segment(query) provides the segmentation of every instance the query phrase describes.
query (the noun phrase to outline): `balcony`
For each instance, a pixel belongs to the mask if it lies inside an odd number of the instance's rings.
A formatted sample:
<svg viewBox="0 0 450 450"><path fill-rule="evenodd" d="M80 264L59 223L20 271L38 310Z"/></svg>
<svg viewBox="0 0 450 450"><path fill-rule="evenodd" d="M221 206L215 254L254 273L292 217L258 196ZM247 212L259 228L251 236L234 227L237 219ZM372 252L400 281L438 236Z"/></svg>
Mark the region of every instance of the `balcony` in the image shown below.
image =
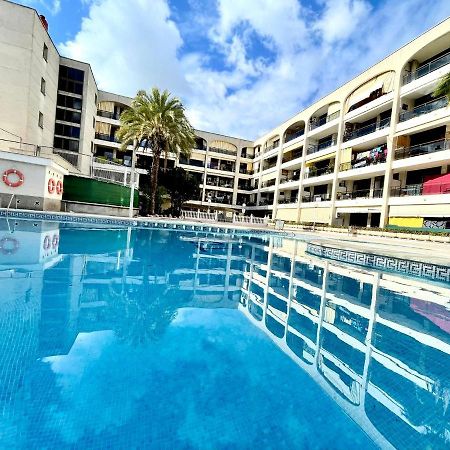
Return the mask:
<svg viewBox="0 0 450 450"><path fill-rule="evenodd" d="M263 169L263 171L268 170L275 167L277 165L277 161L267 164L264 164L263 167L262 171Z"/></svg>
<svg viewBox="0 0 450 450"><path fill-rule="evenodd" d="M286 163L302 157L303 155L303 154L302 150L299 150L291 152L284 154L282 160L282 164Z"/></svg>
<svg viewBox="0 0 450 450"><path fill-rule="evenodd" d="M446 194L450 194L450 181L444 181L440 183L429 183L413 184L391 189L391 197L415 196L430 195Z"/></svg>
<svg viewBox="0 0 450 450"><path fill-rule="evenodd" d="M236 152L231 150L224 149L215 147L209 147L209 151L211 152L223 154L234 156L236 156Z"/></svg>
<svg viewBox="0 0 450 450"><path fill-rule="evenodd" d="M255 188L250 185L238 185L238 190L251 191L255 189Z"/></svg>
<svg viewBox="0 0 450 450"><path fill-rule="evenodd" d="M276 184L276 179L270 179L272 180L264 181L261 184L261 189L273 186Z"/></svg>
<svg viewBox="0 0 450 450"><path fill-rule="evenodd" d="M278 204L296 204L298 201L298 197L293 197L295 198L286 198L280 199L278 200Z"/></svg>
<svg viewBox="0 0 450 450"><path fill-rule="evenodd" d="M344 135L344 142L364 136L375 132L376 131L390 127L390 117L389 117L382 120L378 123L374 123L355 130L350 132L346 132Z"/></svg>
<svg viewBox="0 0 450 450"><path fill-rule="evenodd" d="M311 131L321 126L322 126L331 121L338 118L340 114L340 111L336 111L336 112L329 115L321 118L312 122L310 122L309 126L309 130Z"/></svg>
<svg viewBox="0 0 450 450"><path fill-rule="evenodd" d="M337 141L335 137L331 139L326 141L319 144L310 144L308 147L307 151L307 155L309 155L331 147L335 145L336 145Z"/></svg>
<svg viewBox="0 0 450 450"><path fill-rule="evenodd" d="M306 194L302 196L302 202L307 203L314 202L327 201L331 201L331 195L329 194L313 194L315 195L310 194Z"/></svg>
<svg viewBox="0 0 450 450"><path fill-rule="evenodd" d="M437 70L446 65L450 63L450 52L444 55L443 55L428 63L420 67L414 72L408 73L404 75L402 85L405 85L430 73Z"/></svg>
<svg viewBox="0 0 450 450"><path fill-rule="evenodd" d="M239 169L239 173L241 174L248 175L253 175L254 173L254 171L252 170L243 169Z"/></svg>
<svg viewBox="0 0 450 450"><path fill-rule="evenodd" d="M99 133L95 133L95 139L97 139L105 141L119 143L119 140L114 136L113 136L106 134Z"/></svg>
<svg viewBox="0 0 450 450"><path fill-rule="evenodd" d="M225 171L230 172L234 172L234 170L235 170L233 166L231 166L223 164L219 164L209 163L208 166L209 169Z"/></svg>
<svg viewBox="0 0 450 450"><path fill-rule="evenodd" d="M356 156L355 160L345 163L340 164L339 169L341 171L346 171L359 168L367 167L386 162L387 152L380 147L381 150L377 152L372 151L364 152Z"/></svg>
<svg viewBox="0 0 450 450"><path fill-rule="evenodd" d="M303 129L302 129L290 134L286 135L285 139L285 143L286 143L299 137L304 135L305 130Z"/></svg>
<svg viewBox="0 0 450 450"><path fill-rule="evenodd" d="M370 189L361 189L343 193L339 192L337 194L337 200L350 200L363 198L367 199L372 198L382 198L383 194L383 188L373 189L372 196Z"/></svg>
<svg viewBox="0 0 450 450"><path fill-rule="evenodd" d="M283 184L295 181L298 181L300 178L300 174L299 174L297 175L296 175L289 177L282 178L280 181L280 184Z"/></svg>
<svg viewBox="0 0 450 450"><path fill-rule="evenodd" d="M110 119L119 120L120 118L120 114L118 113L110 112L112 111L97 110L97 116L106 118Z"/></svg>
<svg viewBox="0 0 450 450"><path fill-rule="evenodd" d="M306 179L321 176L321 175L332 174L334 171L334 165L328 165L330 166L322 167L323 168L310 167L309 170L304 173L304 178Z"/></svg>
<svg viewBox="0 0 450 450"><path fill-rule="evenodd" d="M444 108L448 105L448 98L444 97L439 98L415 107L413 110L400 113L399 122L403 122L408 120L431 112L439 109Z"/></svg>
<svg viewBox="0 0 450 450"><path fill-rule="evenodd" d="M215 179L207 178L206 183L207 187L213 186L223 188L227 188L232 189L233 187L233 183L230 179L230 181L226 180L220 180Z"/></svg>
<svg viewBox="0 0 450 450"><path fill-rule="evenodd" d="M277 141L268 146L264 148L263 154L264 153L266 153L270 151L279 147L279 141Z"/></svg>
<svg viewBox="0 0 450 450"><path fill-rule="evenodd" d="M431 142L412 146L408 147L404 147L396 149L394 154L395 160L399 160L411 157L429 154L446 150L450 149L450 140L441 139L436 141Z"/></svg>

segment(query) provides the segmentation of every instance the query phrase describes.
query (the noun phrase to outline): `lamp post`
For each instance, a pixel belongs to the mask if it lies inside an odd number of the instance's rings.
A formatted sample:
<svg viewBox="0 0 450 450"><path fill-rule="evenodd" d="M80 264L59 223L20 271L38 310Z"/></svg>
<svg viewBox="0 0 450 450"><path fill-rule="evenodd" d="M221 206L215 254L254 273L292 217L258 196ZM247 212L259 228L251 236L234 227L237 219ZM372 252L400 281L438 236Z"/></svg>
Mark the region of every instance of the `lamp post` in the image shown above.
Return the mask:
<svg viewBox="0 0 450 450"><path fill-rule="evenodd" d="M245 215L246 207L246 203L244 203L246 202L242 203L241 211L243 215Z"/></svg>
<svg viewBox="0 0 450 450"><path fill-rule="evenodd" d="M210 212L210 206L211 208L212 199L210 195L208 195L208 200L207 198L208 206L208 215Z"/></svg>

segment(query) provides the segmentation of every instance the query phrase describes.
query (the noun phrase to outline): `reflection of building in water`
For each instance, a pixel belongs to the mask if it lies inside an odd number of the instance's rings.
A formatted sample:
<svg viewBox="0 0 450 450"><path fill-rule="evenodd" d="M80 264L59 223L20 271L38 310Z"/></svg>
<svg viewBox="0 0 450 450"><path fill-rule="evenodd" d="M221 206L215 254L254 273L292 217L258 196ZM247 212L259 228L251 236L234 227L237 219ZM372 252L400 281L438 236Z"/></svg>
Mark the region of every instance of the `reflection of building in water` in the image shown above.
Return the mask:
<svg viewBox="0 0 450 450"><path fill-rule="evenodd" d="M44 271L50 269L59 263L62 258L59 254L59 227L58 223L40 222L17 222L13 220L0 220L0 380L0 420L6 430L10 426L11 436L15 436L15 427L19 425L14 420L14 410L21 407L24 401L23 393L20 389L23 384L27 368L35 361L39 346L39 326L41 318L41 296L44 290ZM23 394L16 395L17 390Z"/></svg>
<svg viewBox="0 0 450 450"><path fill-rule="evenodd" d="M334 263L305 255L305 243L298 242L295 249L276 249L271 243L262 249L254 248L245 268L240 308L252 322L266 332L277 345L294 360L382 447L421 448L443 448L450 444L450 289Z"/></svg>

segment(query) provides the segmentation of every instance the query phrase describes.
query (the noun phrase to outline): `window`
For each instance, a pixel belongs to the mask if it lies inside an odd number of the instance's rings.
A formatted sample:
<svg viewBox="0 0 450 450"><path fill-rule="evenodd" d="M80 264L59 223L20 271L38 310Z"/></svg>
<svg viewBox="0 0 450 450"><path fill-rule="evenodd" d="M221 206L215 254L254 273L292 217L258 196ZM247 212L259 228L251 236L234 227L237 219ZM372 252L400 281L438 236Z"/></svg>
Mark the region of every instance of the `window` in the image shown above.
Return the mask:
<svg viewBox="0 0 450 450"><path fill-rule="evenodd" d="M96 108L98 103L98 98L96 93L95 96L95 102Z"/></svg>
<svg viewBox="0 0 450 450"><path fill-rule="evenodd" d="M95 130L95 122L96 124L95 119L95 115L93 118L93 127Z"/></svg>
<svg viewBox="0 0 450 450"><path fill-rule="evenodd" d="M44 78L41 78L41 92L44 96L46 93L46 82Z"/></svg>
<svg viewBox="0 0 450 450"><path fill-rule="evenodd" d="M59 123L55 123L55 135L64 136L78 139L80 136L80 128L76 126L67 125Z"/></svg>
<svg viewBox="0 0 450 450"><path fill-rule="evenodd" d="M82 95L83 91L84 71L70 67L65 66L61 65L59 69L59 76L58 89L67 92L73 93L78 95Z"/></svg>
<svg viewBox="0 0 450 450"><path fill-rule="evenodd" d="M60 137L55 137L54 140L54 147L58 149L68 150L71 151L78 152L79 148L79 141Z"/></svg>
<svg viewBox="0 0 450 450"><path fill-rule="evenodd" d="M43 51L43 58L47 63L48 59L48 48L46 44L44 42Z"/></svg>
<svg viewBox="0 0 450 450"><path fill-rule="evenodd" d="M72 111L64 109L57 107L56 112L56 119L62 121L66 122L70 122L80 124L81 122L81 114L80 112Z"/></svg>
<svg viewBox="0 0 450 450"><path fill-rule="evenodd" d="M72 97L62 94L58 94L57 101L57 105L60 106L73 109L80 110L82 109L82 100L78 98Z"/></svg>
<svg viewBox="0 0 450 450"><path fill-rule="evenodd" d="M44 117L42 113L43 112L39 112L39 114L38 123L39 127L43 128L43 125Z"/></svg>

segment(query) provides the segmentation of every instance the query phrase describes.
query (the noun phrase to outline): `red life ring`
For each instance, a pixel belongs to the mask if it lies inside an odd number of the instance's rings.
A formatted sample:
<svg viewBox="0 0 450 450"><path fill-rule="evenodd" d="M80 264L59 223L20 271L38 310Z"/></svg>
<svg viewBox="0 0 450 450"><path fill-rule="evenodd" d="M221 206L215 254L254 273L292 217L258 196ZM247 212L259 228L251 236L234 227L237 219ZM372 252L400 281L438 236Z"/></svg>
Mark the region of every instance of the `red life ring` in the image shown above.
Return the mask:
<svg viewBox="0 0 450 450"><path fill-rule="evenodd" d="M59 236L55 234L52 239L52 247L55 248L58 246L59 240Z"/></svg>
<svg viewBox="0 0 450 450"><path fill-rule="evenodd" d="M7 186L15 188L21 186L24 182L24 177L23 173L16 169L8 169L3 172L3 181ZM9 176L13 174L16 175L18 179L14 182L10 181Z"/></svg>
<svg viewBox="0 0 450 450"><path fill-rule="evenodd" d="M0 252L5 255L10 255L16 253L19 248L19 243L16 238L4 237L0 240ZM7 244L12 244L12 246L11 246Z"/></svg>
<svg viewBox="0 0 450 450"><path fill-rule="evenodd" d="M43 249L46 250L50 249L51 243L50 238L47 234L47 236L45 236L43 244Z"/></svg>
<svg viewBox="0 0 450 450"><path fill-rule="evenodd" d="M50 178L48 182L48 191L50 194L54 193L56 187L56 183L54 179L52 178Z"/></svg>
<svg viewBox="0 0 450 450"><path fill-rule="evenodd" d="M56 184L56 193L59 195L61 195L63 191L63 184L61 180L58 180Z"/></svg>

